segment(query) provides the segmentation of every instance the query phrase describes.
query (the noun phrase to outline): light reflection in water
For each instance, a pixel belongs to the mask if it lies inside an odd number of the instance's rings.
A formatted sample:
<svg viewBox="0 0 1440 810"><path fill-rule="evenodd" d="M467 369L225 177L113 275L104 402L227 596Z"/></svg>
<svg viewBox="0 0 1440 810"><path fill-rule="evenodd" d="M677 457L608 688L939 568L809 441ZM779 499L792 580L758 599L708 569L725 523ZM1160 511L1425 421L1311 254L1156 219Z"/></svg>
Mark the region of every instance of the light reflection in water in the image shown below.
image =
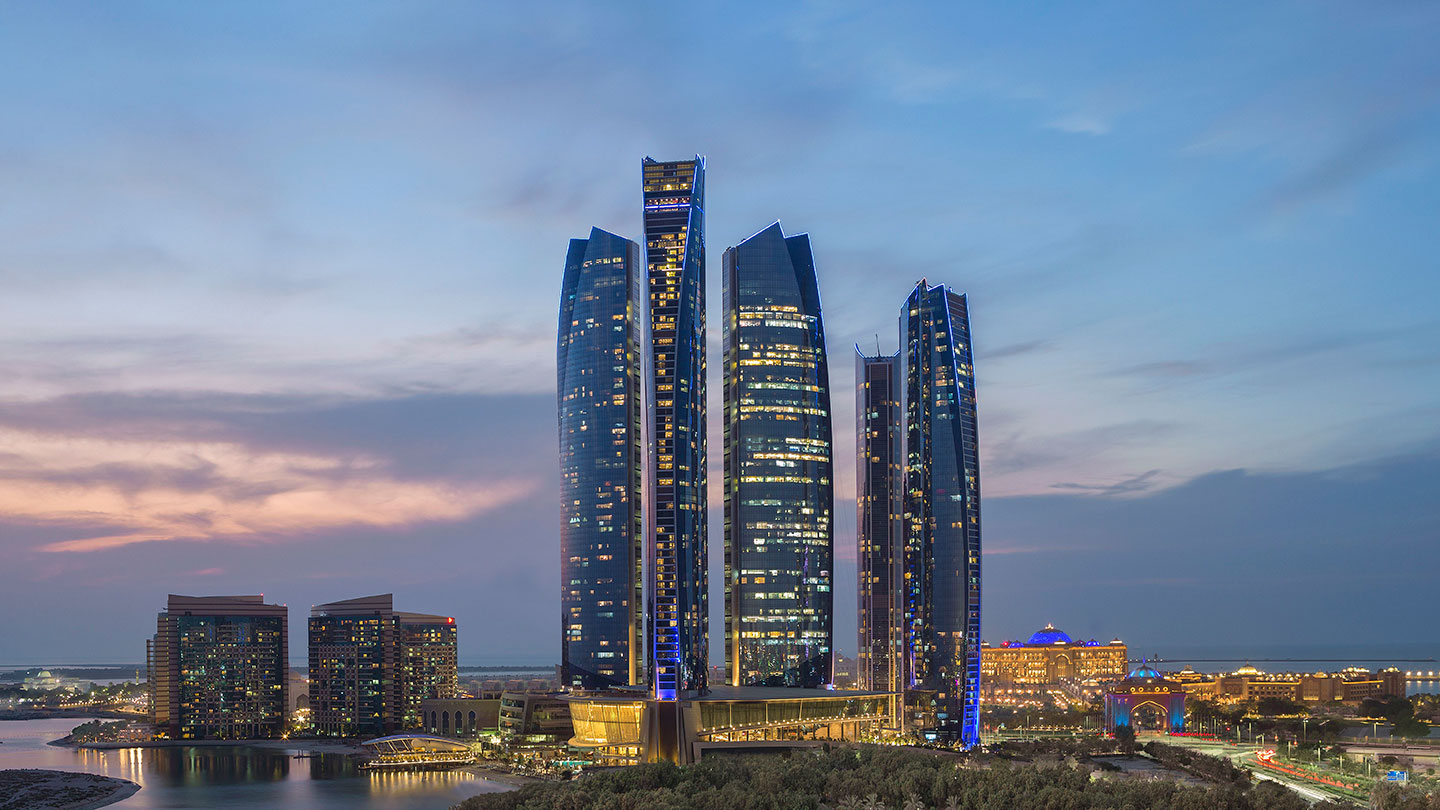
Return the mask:
<svg viewBox="0 0 1440 810"><path fill-rule="evenodd" d="M257 807L290 810L446 810L468 796L511 789L467 771L410 772L362 771L348 755L330 752L295 760L296 750L243 747L194 747L151 749L68 749L44 744L63 735L84 719L0 722L0 768L38 768L88 772L130 780L143 786L137 794L113 806L118 810L145 810L205 808L209 810L252 810Z"/></svg>

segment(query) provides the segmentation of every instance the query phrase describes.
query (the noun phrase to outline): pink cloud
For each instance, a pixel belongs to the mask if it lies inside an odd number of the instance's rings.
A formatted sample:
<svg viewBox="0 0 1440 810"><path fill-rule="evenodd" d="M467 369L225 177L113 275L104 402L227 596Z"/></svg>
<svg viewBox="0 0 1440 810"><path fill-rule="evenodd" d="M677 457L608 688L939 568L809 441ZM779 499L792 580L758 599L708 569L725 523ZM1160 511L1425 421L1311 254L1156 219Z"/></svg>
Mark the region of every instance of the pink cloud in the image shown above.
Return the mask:
<svg viewBox="0 0 1440 810"><path fill-rule="evenodd" d="M50 542L38 547L45 552L92 552L143 543L188 541L281 542L325 530L350 527L393 528L429 522L462 520L530 496L540 482L526 479L468 482L402 479L388 473L380 460L365 457L257 451L232 442L113 440L0 431L0 442L10 453L0 465L0 514L40 524L110 526L111 532ZM137 478L112 473L121 467L131 471L138 467L163 473Z"/></svg>

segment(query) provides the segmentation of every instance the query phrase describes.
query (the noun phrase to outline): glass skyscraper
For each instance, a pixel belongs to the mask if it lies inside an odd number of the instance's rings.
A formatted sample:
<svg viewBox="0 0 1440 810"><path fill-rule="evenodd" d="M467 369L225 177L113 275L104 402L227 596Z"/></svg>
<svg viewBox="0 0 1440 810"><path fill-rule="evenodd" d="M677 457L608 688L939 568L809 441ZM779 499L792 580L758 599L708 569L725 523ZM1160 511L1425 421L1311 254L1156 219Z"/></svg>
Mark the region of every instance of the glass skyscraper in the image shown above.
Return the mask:
<svg viewBox="0 0 1440 810"><path fill-rule="evenodd" d="M905 615L908 649L908 686L933 694L937 730L942 738L970 746L978 742L980 626L980 484L976 428L976 400L966 297L940 285L930 287L922 280L907 301L901 316L901 353L904 357L906 425L904 513Z"/></svg>
<svg viewBox="0 0 1440 810"><path fill-rule="evenodd" d="M455 698L458 693L458 633L453 617L405 612L399 612L395 614L396 630L396 679L399 698L398 711L399 729L412 729L421 727L421 702L425 700Z"/></svg>
<svg viewBox="0 0 1440 810"><path fill-rule="evenodd" d="M308 622L309 694L312 723L318 735L348 737L364 733L379 734L420 727L420 700L455 697L458 686L457 653L457 628L453 617L394 611L392 594L381 594L314 606Z"/></svg>
<svg viewBox="0 0 1440 810"><path fill-rule="evenodd" d="M704 160L699 157L673 162L642 161L645 242L648 280L649 334L648 360L650 453L647 520L650 526L652 565L650 604L652 674L656 698L674 701L682 690L706 690L708 670L708 592L706 522L706 394L705 325Z"/></svg>
<svg viewBox="0 0 1440 810"><path fill-rule="evenodd" d="M266 604L260 595L196 597L169 595L165 611L157 615L157 632L146 649L152 705L151 720L161 733L173 739L242 739L284 736L288 714L288 609L283 605Z"/></svg>
<svg viewBox="0 0 1440 810"><path fill-rule="evenodd" d="M588 239L572 239L568 250L561 295L557 356L559 435L561 478L561 580L563 680L568 687L590 689L643 682L645 661L643 594L644 530L640 492L644 465L641 398L641 308L639 247L633 241L593 228Z"/></svg>
<svg viewBox="0 0 1440 810"><path fill-rule="evenodd" d="M830 395L823 322L809 235L785 236L778 222L724 252L725 499L725 625L728 679L734 685L818 687L832 682L833 670L833 485Z"/></svg>
<svg viewBox="0 0 1440 810"><path fill-rule="evenodd" d="M858 630L857 679L859 689L892 692L901 691L901 659L904 648L904 628L901 596L904 590L903 539L903 378L899 354L866 356L858 348L856 357Z"/></svg>

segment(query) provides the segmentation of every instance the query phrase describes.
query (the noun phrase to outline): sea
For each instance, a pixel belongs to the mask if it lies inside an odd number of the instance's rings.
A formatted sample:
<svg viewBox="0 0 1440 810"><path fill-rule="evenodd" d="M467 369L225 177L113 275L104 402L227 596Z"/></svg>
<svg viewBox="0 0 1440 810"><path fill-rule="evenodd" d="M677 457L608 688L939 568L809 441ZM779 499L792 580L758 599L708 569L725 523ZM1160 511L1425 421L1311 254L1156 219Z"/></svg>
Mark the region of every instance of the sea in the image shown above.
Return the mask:
<svg viewBox="0 0 1440 810"><path fill-rule="evenodd" d="M359 770L348 755L331 753L304 756L301 750L237 747L133 748L100 751L46 745L50 741L63 737L87 718L0 721L0 769L32 768L93 773L130 780L142 786L136 794L109 807L125 810L250 810L257 808L283 808L287 810L446 810L469 796L511 790L511 786L464 771L405 773L378 773Z"/></svg>

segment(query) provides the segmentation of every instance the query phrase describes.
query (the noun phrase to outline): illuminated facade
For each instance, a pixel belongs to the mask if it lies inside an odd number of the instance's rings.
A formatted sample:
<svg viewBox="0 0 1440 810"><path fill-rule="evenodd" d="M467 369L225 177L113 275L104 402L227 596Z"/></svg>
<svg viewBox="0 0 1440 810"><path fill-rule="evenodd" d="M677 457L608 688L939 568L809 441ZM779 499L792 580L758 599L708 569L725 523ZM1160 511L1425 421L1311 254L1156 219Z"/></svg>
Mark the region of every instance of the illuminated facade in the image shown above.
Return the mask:
<svg viewBox="0 0 1440 810"><path fill-rule="evenodd" d="M898 693L901 688L901 658L904 647L904 627L900 596L903 592L903 498L902 475L903 423L901 362L898 355L866 356L857 349L856 369L857 391L857 462L858 624L857 688Z"/></svg>
<svg viewBox="0 0 1440 810"><path fill-rule="evenodd" d="M479 698L469 698L465 697L426 699L419 703L420 724L415 727L427 733L459 738L473 738L486 732L497 731L499 724L499 715L501 700L498 696Z"/></svg>
<svg viewBox="0 0 1440 810"><path fill-rule="evenodd" d="M1136 731L1149 730L1177 733L1184 731L1186 693L1181 684L1164 678L1154 669L1142 665L1108 690L1105 695L1105 730L1113 733L1119 726L1127 726Z"/></svg>
<svg viewBox="0 0 1440 810"><path fill-rule="evenodd" d="M392 595L384 594L313 606L308 625L311 720L317 735L347 737L391 732L421 726L420 702L425 699L454 697L457 690L457 630L453 617L394 612Z"/></svg>
<svg viewBox="0 0 1440 810"><path fill-rule="evenodd" d="M790 688L740 688L719 685L706 696L688 696L669 705L678 716L680 744L673 757L660 751L669 747L655 738L653 715L663 710L660 702L629 697L569 697L574 733L568 745L589 753L602 765L634 764L664 758L683 764L700 760L706 750L740 749L762 744L770 747L826 741L860 740L883 729L888 719L889 694Z"/></svg>
<svg viewBox="0 0 1440 810"><path fill-rule="evenodd" d="M455 698L458 692L458 633L454 619L446 616L401 612L396 614L396 628L400 718L400 728L415 728L421 724L420 707L423 700L435 698Z"/></svg>
<svg viewBox="0 0 1440 810"><path fill-rule="evenodd" d="M981 680L986 687L1035 686L1059 685L1062 681L1117 680L1124 677L1127 671L1128 647L1117 638L1108 643L1072 640L1066 633L1048 624L1025 641L1006 641L997 646L982 645L981 664Z"/></svg>
<svg viewBox="0 0 1440 810"><path fill-rule="evenodd" d="M557 356L559 435L561 476L561 568L562 676L566 687L590 689L643 682L645 661L643 595L644 529L640 496L644 462L641 399L641 315L639 247L633 241L593 228L588 238L570 240L561 295Z"/></svg>
<svg viewBox="0 0 1440 810"><path fill-rule="evenodd" d="M725 627L728 682L742 686L820 687L833 680L833 633L832 438L828 368L816 273L808 235L785 236L778 222L724 252L725 483Z"/></svg>
<svg viewBox="0 0 1440 810"><path fill-rule="evenodd" d="M922 280L907 301L901 317L902 356L904 360L906 422L904 524L906 659L908 687L932 694L937 737L970 747L978 742L980 666L980 486L974 378L966 297L940 285L930 287Z"/></svg>
<svg viewBox="0 0 1440 810"><path fill-rule="evenodd" d="M1274 698L1316 706L1340 704L1358 704L1367 698L1381 698L1406 695L1406 684L1403 672L1393 667L1374 672L1363 668L1348 668L1337 672L1295 673L1267 673L1247 664L1229 674L1205 675L1188 668L1172 676L1193 698L1225 702L1243 702Z"/></svg>
<svg viewBox="0 0 1440 810"><path fill-rule="evenodd" d="M197 597L169 595L165 612L157 615L157 631L147 649L152 722L160 733L174 739L245 739L281 737L285 731L288 712L288 609L283 605L264 604L262 595Z"/></svg>
<svg viewBox="0 0 1440 810"><path fill-rule="evenodd" d="M662 700L674 700L685 690L705 690L708 676L708 590L706 526L706 417L704 185L704 160L698 156L690 160L661 163L645 157L642 166L649 316L648 376L650 455L647 517L652 565L649 594L652 674L655 695Z"/></svg>

